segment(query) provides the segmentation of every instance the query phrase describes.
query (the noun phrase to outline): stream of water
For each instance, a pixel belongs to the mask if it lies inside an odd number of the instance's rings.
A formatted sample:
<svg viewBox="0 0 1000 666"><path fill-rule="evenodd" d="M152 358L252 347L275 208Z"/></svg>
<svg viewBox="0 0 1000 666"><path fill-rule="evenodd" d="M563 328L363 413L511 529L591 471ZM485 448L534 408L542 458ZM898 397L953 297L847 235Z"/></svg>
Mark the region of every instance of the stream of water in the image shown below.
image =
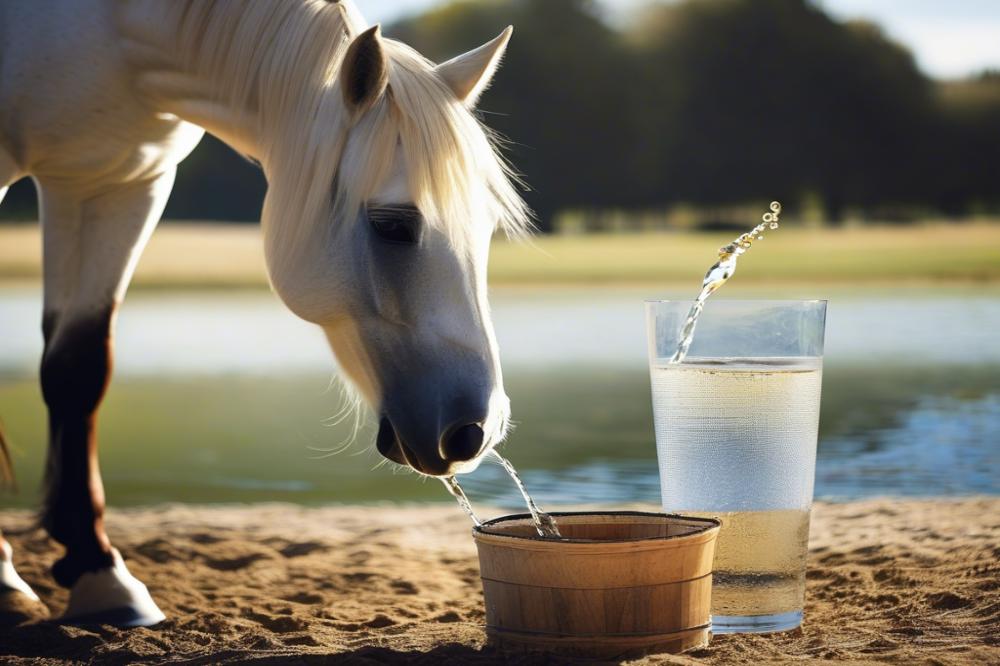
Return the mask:
<svg viewBox="0 0 1000 666"><path fill-rule="evenodd" d="M703 310L706 300L729 280L735 272L739 257L749 249L755 240L762 240L765 229L774 230L778 228L781 204L774 200L769 207L771 211L762 215L762 222L750 231L743 234L730 243L720 248L718 261L709 269L704 278L702 288L687 316L683 326L679 346L668 363L682 363L692 343L698 318Z"/></svg>

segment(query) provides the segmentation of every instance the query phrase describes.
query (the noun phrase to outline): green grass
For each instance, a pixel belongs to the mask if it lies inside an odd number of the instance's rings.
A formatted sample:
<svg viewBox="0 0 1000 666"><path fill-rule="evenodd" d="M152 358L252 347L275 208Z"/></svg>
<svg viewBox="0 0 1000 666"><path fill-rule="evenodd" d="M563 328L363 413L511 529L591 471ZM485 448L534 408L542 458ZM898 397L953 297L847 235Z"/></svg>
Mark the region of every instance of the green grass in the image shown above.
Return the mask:
<svg viewBox="0 0 1000 666"><path fill-rule="evenodd" d="M771 232L741 262L739 284L859 283L979 283L1000 281L1000 224L977 223L957 225L932 224L906 227L875 227L840 229L785 228ZM538 236L529 243L494 242L490 268L491 284L669 284L689 286L698 282L715 257L718 247L731 240L734 234L678 233L597 234L582 236ZM167 224L157 231L141 262L134 283L138 288L265 287L267 283L258 226L211 224ZM40 242L37 225L0 226L0 282L33 281L40 278Z"/></svg>
<svg viewBox="0 0 1000 666"><path fill-rule="evenodd" d="M740 260L738 280L740 284L822 282L842 283L881 282L979 282L1000 280L1000 225L977 225L959 226L884 227L841 229L781 229L770 233ZM651 234L653 233L538 238L536 251L503 243L495 246L490 272L493 283L655 283L696 284L715 258L718 248L733 239L733 234L705 233Z"/></svg>

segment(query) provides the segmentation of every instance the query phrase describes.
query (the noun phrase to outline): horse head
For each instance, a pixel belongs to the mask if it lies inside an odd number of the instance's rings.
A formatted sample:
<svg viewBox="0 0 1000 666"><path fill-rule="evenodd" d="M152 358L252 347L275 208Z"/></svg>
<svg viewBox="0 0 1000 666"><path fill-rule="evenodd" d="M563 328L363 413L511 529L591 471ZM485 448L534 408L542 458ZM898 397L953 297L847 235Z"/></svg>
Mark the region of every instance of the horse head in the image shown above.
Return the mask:
<svg viewBox="0 0 1000 666"><path fill-rule="evenodd" d="M265 231L272 282L282 299L299 315L322 326L344 374L379 417L377 449L385 457L427 475L444 476L474 470L482 456L503 439L509 425L509 409L487 297L487 263L491 240L498 229L519 233L527 227L528 214L489 135L472 113L475 101L491 79L511 34L510 28L485 45L437 66L405 45L382 37L376 25L349 40L316 121L340 128L324 154L331 167L303 176L324 193L307 215L309 223L289 226L274 221L296 208L289 195L299 184L277 187L287 175L275 173L265 206Z"/></svg>

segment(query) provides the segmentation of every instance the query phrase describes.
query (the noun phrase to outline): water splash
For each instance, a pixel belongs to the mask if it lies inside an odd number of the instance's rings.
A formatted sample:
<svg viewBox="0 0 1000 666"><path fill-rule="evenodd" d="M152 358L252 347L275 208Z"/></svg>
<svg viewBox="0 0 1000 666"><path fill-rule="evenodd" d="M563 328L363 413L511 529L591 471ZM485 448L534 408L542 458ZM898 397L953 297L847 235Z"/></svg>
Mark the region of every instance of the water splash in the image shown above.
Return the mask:
<svg viewBox="0 0 1000 666"><path fill-rule="evenodd" d="M477 527L483 525L475 513L468 498L463 490L454 476L438 477L449 492L457 501L460 506L469 516Z"/></svg>
<svg viewBox="0 0 1000 666"><path fill-rule="evenodd" d="M537 533L543 537L562 538L555 520L551 515L539 509L517 473L512 463L503 457L495 449L491 452L514 482L524 499L531 515Z"/></svg>
<svg viewBox="0 0 1000 666"><path fill-rule="evenodd" d="M750 231L743 234L719 250L719 259L706 273L701 290L689 312L682 329L678 346L668 363L682 363L692 343L696 325L708 297L724 285L734 275L739 257L751 247L754 241L762 240L765 229L774 230L778 228L781 205L778 201L772 201L769 206L770 211L762 215L762 222Z"/></svg>
<svg viewBox="0 0 1000 666"><path fill-rule="evenodd" d="M539 509L524 485L512 464L494 450L491 451L514 482L524 499L531 515L535 529L540 537L562 538L555 520L551 515ZM454 476L440 477L439 478L448 491L472 520L477 527L483 525L475 513L467 496Z"/></svg>

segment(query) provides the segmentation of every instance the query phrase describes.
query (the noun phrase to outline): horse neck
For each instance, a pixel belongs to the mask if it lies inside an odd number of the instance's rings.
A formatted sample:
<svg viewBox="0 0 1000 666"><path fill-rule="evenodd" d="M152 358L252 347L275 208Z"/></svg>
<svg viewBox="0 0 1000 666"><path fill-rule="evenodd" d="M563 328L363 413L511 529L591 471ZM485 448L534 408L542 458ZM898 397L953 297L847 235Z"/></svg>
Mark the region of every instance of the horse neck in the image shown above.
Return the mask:
<svg viewBox="0 0 1000 666"><path fill-rule="evenodd" d="M346 117L339 95L328 94L351 36L360 28L358 12L349 2L323 3L307 0L247 0L238 3L221 0L129 0L121 19L123 38L138 43L137 54L129 58L139 71L140 86L162 110L201 126L237 150L259 161L270 185L262 216L266 256L272 279L291 272L287 267L308 262L307 253L316 252L317 221L328 197L346 129L343 123Z"/></svg>
<svg viewBox="0 0 1000 666"><path fill-rule="evenodd" d="M358 16L350 2L316 2L312 0L247 0L237 3L224 0L127 0L120 11L119 24L129 61L138 72L139 87L161 109L205 128L239 151L260 161L267 172L272 147L288 137L288 126L314 116L321 93L333 76L350 35L356 32Z"/></svg>

